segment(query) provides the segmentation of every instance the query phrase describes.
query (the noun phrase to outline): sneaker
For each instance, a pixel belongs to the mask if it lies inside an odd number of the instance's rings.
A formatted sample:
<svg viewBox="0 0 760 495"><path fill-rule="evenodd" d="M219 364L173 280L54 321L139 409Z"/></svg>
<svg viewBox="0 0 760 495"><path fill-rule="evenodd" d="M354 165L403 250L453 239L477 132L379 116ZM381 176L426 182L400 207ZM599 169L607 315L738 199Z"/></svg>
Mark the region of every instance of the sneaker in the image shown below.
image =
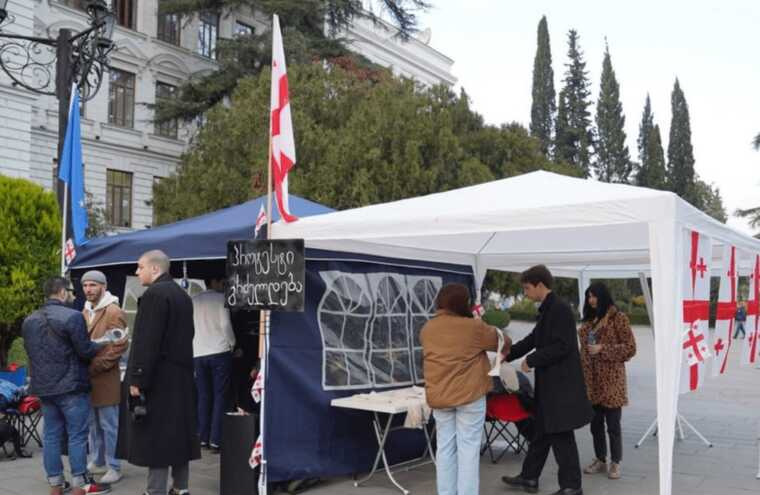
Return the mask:
<svg viewBox="0 0 760 495"><path fill-rule="evenodd" d="M584 468L583 472L586 474L593 474L605 472L607 468L606 462L598 459L595 459L591 464Z"/></svg>
<svg viewBox="0 0 760 495"><path fill-rule="evenodd" d="M610 465L608 473L608 478L614 480L619 479L621 476L621 470L620 463L616 463L614 462L610 464Z"/></svg>
<svg viewBox="0 0 760 495"><path fill-rule="evenodd" d="M170 495L190 495L190 494L189 490L185 489L179 490L180 489L171 488L168 493Z"/></svg>
<svg viewBox="0 0 760 495"><path fill-rule="evenodd" d="M105 465L99 466L94 463L95 462L90 462L87 466L87 471L91 474L104 474L106 473L108 469Z"/></svg>
<svg viewBox="0 0 760 495"><path fill-rule="evenodd" d="M122 476L120 472L116 470L109 468L105 475L100 478L99 483L106 484L112 484L117 482L121 480Z"/></svg>
<svg viewBox="0 0 760 495"><path fill-rule="evenodd" d="M80 487L75 487L72 491L72 495L98 495L103 494L110 493L111 489L109 485L101 483L95 482L90 475L86 479L86 484Z"/></svg>

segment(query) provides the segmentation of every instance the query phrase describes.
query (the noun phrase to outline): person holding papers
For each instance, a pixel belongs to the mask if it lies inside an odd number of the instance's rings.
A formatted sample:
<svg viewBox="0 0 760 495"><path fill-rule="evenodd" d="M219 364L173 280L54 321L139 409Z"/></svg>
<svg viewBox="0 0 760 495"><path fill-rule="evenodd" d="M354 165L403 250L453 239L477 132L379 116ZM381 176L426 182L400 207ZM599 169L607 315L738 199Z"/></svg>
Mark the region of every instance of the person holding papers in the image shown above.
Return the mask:
<svg viewBox="0 0 760 495"><path fill-rule="evenodd" d="M486 394L491 390L492 380L488 373L491 367L485 351L497 351L499 336L495 328L472 316L469 289L461 284L448 284L441 289L436 298L436 315L421 329L420 338L423 348L426 401L431 408L436 422L437 446L436 468L437 474L437 494L442 495L475 495L479 493L479 468L480 446L486 409ZM505 349L512 342L506 338Z"/></svg>

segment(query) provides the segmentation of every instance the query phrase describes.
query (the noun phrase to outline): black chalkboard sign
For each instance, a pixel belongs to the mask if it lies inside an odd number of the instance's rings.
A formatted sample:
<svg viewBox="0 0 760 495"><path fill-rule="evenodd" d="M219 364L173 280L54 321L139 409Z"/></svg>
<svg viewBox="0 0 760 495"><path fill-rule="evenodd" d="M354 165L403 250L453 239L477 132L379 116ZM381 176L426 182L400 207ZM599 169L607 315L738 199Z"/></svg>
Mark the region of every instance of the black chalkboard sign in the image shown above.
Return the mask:
<svg viewBox="0 0 760 495"><path fill-rule="evenodd" d="M304 311L305 280L304 239L279 239L277 240L241 240L229 241L227 247L225 306L232 308L254 310L269 310L299 312Z"/></svg>

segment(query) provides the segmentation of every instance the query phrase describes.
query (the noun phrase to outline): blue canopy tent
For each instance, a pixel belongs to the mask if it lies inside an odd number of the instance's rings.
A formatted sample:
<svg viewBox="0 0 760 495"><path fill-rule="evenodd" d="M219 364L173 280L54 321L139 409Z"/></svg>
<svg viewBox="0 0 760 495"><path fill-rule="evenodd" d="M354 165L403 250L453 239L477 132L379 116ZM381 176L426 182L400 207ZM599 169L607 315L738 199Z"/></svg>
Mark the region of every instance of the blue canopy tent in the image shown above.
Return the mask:
<svg viewBox="0 0 760 495"><path fill-rule="evenodd" d="M438 289L446 283L457 282L473 285L472 267L405 259L401 260L374 255L306 249L306 307L303 313L272 313L268 367L265 442L269 481L334 476L364 472L370 468L377 448L368 413L335 409L330 406L331 399L364 391L423 384L419 329L434 312L434 299ZM252 238L255 219L266 197L262 197L212 213L151 229L94 239L80 248L72 267L72 279L79 290L78 280L87 269L100 269L107 274L110 292L122 299L127 276L134 275L137 259L148 250L161 248L171 259L173 277L201 278L224 275L228 240ZM390 462L418 456L425 446L421 431L402 431L389 438ZM334 211L324 206L290 195L291 211L300 218ZM259 330L256 317L245 325Z"/></svg>

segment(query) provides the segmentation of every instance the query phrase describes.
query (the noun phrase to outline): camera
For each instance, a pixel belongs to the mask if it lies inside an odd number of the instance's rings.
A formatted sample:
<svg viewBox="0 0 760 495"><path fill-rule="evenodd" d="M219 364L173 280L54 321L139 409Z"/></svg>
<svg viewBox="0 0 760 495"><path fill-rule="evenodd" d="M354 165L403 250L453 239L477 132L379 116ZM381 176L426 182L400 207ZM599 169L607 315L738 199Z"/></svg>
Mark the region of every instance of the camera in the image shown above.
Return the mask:
<svg viewBox="0 0 760 495"><path fill-rule="evenodd" d="M128 407L131 416L133 421L138 422L145 418L148 414L148 410L147 406L146 399L142 391L139 396L129 396Z"/></svg>

